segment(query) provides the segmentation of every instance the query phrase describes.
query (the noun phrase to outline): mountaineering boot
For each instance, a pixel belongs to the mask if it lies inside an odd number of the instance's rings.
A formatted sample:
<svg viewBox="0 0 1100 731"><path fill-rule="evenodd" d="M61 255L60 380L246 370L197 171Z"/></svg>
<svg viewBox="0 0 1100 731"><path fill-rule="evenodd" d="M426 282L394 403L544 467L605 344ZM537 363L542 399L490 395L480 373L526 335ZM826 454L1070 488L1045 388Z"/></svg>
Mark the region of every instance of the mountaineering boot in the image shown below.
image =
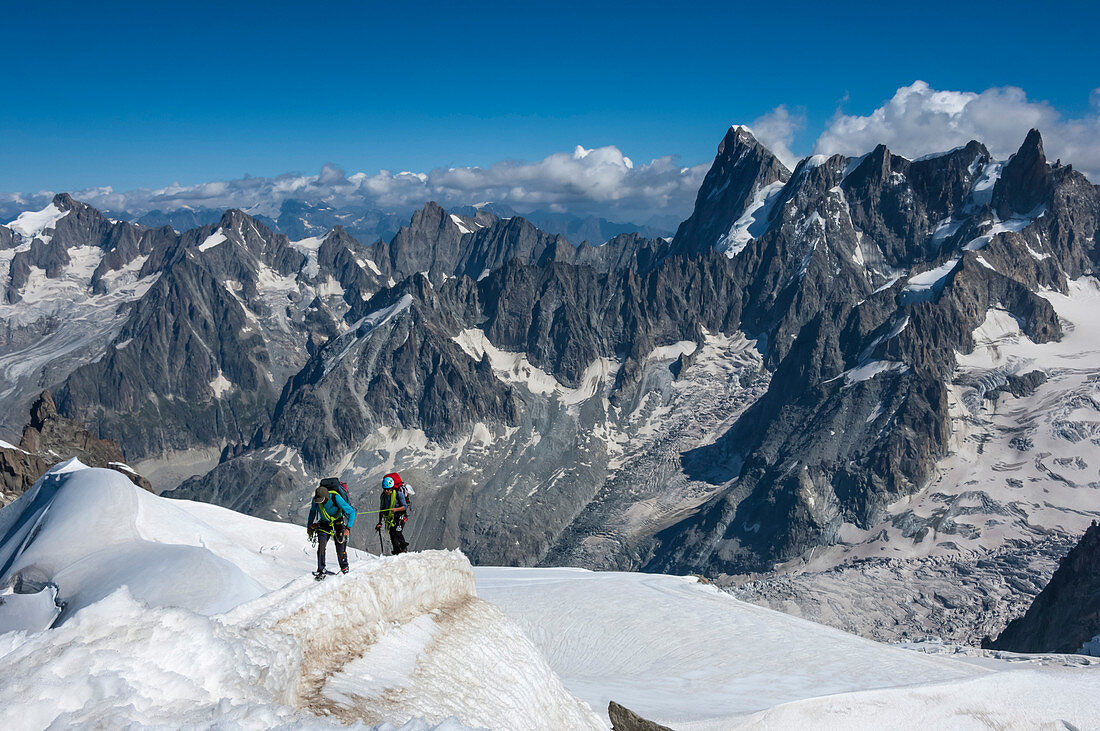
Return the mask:
<svg viewBox="0 0 1100 731"><path fill-rule="evenodd" d="M316 581L324 580L327 575L327 571L322 570L321 571L313 572L313 575Z"/></svg>

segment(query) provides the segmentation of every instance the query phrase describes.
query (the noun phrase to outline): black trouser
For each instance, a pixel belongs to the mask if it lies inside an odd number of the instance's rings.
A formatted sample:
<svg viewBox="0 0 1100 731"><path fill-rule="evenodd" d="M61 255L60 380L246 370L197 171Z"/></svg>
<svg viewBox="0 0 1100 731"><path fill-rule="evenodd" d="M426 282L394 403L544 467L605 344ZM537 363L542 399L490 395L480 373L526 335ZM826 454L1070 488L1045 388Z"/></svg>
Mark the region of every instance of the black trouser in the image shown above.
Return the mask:
<svg viewBox="0 0 1100 731"><path fill-rule="evenodd" d="M349 565L347 555L347 542L343 535L343 531L345 526L341 523L335 523L334 530L335 537L334 541L339 565L342 570L347 570ZM318 573L325 571L326 551L327 545L331 536L322 530L318 530L318 550L317 555L318 569Z"/></svg>
<svg viewBox="0 0 1100 731"><path fill-rule="evenodd" d="M393 556L407 551L408 547L408 542L404 539L402 529L402 523L399 521L388 528L391 541Z"/></svg>

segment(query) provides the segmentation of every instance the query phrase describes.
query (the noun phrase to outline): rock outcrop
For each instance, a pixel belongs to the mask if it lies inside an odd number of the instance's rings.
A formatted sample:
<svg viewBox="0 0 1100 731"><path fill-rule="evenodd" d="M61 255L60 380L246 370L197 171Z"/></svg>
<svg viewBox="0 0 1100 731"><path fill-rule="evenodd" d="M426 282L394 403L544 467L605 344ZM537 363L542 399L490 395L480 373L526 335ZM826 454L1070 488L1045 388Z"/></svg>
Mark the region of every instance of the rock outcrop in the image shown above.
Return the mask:
<svg viewBox="0 0 1100 731"><path fill-rule="evenodd" d="M0 445L0 481L4 505L19 496L53 465L75 457L88 466L112 469L124 474L139 487L152 491L150 483L126 464L122 450L115 441L95 438L81 423L58 414L51 394L48 390L42 392L31 408L30 421L25 427L18 447Z"/></svg>
<svg viewBox="0 0 1100 731"><path fill-rule="evenodd" d="M1034 600L1023 616L1013 620L995 640L985 639L982 644L985 648L1030 653L1079 653L1084 645L1100 635L1100 525L1095 520L1079 542L1062 560L1050 581Z"/></svg>
<svg viewBox="0 0 1100 731"><path fill-rule="evenodd" d="M669 728L646 719L614 701L610 701L608 711L613 731L673 731Z"/></svg>

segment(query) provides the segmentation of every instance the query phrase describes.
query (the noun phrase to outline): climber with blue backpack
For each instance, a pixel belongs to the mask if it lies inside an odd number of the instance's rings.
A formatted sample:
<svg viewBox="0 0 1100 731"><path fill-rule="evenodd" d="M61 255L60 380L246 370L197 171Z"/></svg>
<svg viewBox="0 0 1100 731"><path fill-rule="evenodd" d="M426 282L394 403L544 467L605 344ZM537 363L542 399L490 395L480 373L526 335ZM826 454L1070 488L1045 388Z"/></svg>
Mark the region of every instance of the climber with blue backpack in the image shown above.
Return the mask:
<svg viewBox="0 0 1100 731"><path fill-rule="evenodd" d="M347 486L336 478L322 479L315 492L307 523L307 535L311 541L317 539L317 562L318 568L314 575L318 581L324 579L328 573L325 568L326 551L329 538L333 539L341 572L345 574L349 571L347 552L347 540L356 517L356 510L351 506Z"/></svg>

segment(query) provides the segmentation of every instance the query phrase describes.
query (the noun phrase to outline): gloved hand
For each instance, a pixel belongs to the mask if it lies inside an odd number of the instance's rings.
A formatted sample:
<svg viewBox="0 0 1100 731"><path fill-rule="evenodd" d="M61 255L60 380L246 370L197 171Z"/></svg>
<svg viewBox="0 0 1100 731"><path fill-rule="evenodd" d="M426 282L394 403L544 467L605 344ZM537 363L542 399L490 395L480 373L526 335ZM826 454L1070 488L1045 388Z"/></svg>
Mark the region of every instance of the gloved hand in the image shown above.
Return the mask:
<svg viewBox="0 0 1100 731"><path fill-rule="evenodd" d="M382 526L381 522L379 522L376 526L376 531L380 531Z"/></svg>
<svg viewBox="0 0 1100 731"><path fill-rule="evenodd" d="M312 540L315 531L314 530L313 526L308 526L307 529L307 538L311 540Z"/></svg>
<svg viewBox="0 0 1100 731"><path fill-rule="evenodd" d="M346 540L350 533L350 529L349 529L345 527L343 531L343 535L345 539Z"/></svg>

